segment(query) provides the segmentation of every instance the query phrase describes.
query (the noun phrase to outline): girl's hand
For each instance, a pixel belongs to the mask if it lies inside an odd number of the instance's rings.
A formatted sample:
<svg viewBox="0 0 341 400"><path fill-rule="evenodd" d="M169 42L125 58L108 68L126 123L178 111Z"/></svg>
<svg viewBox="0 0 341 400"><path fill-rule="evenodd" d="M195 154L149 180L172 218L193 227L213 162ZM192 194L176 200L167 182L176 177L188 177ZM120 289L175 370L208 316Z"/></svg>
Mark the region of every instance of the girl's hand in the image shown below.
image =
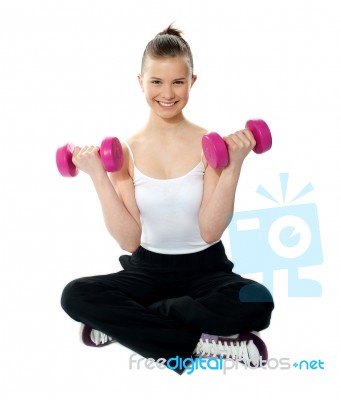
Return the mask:
<svg viewBox="0 0 341 400"><path fill-rule="evenodd" d="M229 162L228 166L232 166L241 167L242 164L245 158L249 153L255 146L256 142L250 130L248 129L243 129L232 134L226 137L224 137L224 141L227 143L229 156Z"/></svg>
<svg viewBox="0 0 341 400"><path fill-rule="evenodd" d="M99 153L99 147L95 146L85 146L83 147L75 147L73 152L72 161L77 168L82 171L88 174L92 177L96 175L100 175L106 172L103 166Z"/></svg>

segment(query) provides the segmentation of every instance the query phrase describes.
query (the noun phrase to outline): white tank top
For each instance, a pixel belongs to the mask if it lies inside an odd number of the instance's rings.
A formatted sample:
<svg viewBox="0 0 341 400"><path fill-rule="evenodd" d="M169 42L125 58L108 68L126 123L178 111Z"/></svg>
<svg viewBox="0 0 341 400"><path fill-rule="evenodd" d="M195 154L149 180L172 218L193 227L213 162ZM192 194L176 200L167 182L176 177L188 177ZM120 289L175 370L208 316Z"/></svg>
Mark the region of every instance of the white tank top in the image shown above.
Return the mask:
<svg viewBox="0 0 341 400"><path fill-rule="evenodd" d="M133 180L135 188L135 194L136 200L140 213L142 228L141 246L150 251L162 254L187 254L201 251L211 246L202 239L199 227L199 212L203 194L203 182L205 167L202 161L190 171L186 174L180 177L171 179L158 179L147 176L140 171L135 164L133 154L131 149L127 142L125 142L133 162L134 168L134 175Z"/></svg>

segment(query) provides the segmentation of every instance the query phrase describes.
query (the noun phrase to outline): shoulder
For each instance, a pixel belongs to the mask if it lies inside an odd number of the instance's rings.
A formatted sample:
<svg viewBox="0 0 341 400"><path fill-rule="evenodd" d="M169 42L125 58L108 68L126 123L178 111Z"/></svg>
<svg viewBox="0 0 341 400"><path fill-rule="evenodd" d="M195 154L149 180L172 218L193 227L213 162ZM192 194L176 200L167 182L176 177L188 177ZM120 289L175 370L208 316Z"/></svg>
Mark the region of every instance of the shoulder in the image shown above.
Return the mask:
<svg viewBox="0 0 341 400"><path fill-rule="evenodd" d="M203 127L198 125L191 122L189 122L188 127L189 132L201 138L201 137L205 135L208 131L207 129Z"/></svg>
<svg viewBox="0 0 341 400"><path fill-rule="evenodd" d="M136 154L136 150L141 146L141 143L143 146L144 138L143 140L144 135L139 132L137 132L125 140L122 145L124 158L125 160L125 166L127 172L133 181L134 173L135 158L134 155Z"/></svg>
<svg viewBox="0 0 341 400"><path fill-rule="evenodd" d="M146 142L146 138L148 138L148 136L142 131L140 131L127 138L122 144L123 151L128 153L129 156L130 152L129 150L134 151L137 145L138 146L142 145Z"/></svg>
<svg viewBox="0 0 341 400"><path fill-rule="evenodd" d="M198 125L191 123L190 124L189 132L190 134L190 139L192 143L197 143L198 148L200 148L201 153L202 161L204 165L205 171L206 172L208 164L202 150L202 140L203 136L210 132L209 131L208 129Z"/></svg>

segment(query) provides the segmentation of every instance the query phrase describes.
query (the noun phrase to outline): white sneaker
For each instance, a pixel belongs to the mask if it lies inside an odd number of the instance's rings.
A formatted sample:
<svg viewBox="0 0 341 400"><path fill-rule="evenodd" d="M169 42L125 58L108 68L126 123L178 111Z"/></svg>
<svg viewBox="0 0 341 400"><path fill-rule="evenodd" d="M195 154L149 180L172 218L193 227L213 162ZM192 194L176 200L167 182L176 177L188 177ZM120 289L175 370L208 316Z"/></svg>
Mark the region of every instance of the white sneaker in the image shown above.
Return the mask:
<svg viewBox="0 0 341 400"><path fill-rule="evenodd" d="M256 332L249 332L241 334L227 337L213 335L203 334L200 339L193 353L194 356L199 356L207 358L214 357L219 357L221 356L226 359L233 359L254 368L263 365L267 362L268 356L266 345Z"/></svg>
<svg viewBox="0 0 341 400"><path fill-rule="evenodd" d="M102 347L110 344L116 342L116 340L109 336L97 330L93 329L87 325L81 324L80 331L81 342L88 346L97 347Z"/></svg>

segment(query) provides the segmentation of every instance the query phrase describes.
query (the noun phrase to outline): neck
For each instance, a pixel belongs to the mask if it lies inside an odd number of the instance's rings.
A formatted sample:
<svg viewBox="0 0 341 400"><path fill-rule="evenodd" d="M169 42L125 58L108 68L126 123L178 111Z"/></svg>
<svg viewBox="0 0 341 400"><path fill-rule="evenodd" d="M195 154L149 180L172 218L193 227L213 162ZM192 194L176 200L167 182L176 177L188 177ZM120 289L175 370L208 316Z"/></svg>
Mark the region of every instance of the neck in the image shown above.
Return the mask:
<svg viewBox="0 0 341 400"><path fill-rule="evenodd" d="M183 129L181 129L189 123L183 115L182 113L173 118L165 119L161 118L153 113L151 113L148 121L146 125L146 129L150 132L166 135L173 135L177 133Z"/></svg>

